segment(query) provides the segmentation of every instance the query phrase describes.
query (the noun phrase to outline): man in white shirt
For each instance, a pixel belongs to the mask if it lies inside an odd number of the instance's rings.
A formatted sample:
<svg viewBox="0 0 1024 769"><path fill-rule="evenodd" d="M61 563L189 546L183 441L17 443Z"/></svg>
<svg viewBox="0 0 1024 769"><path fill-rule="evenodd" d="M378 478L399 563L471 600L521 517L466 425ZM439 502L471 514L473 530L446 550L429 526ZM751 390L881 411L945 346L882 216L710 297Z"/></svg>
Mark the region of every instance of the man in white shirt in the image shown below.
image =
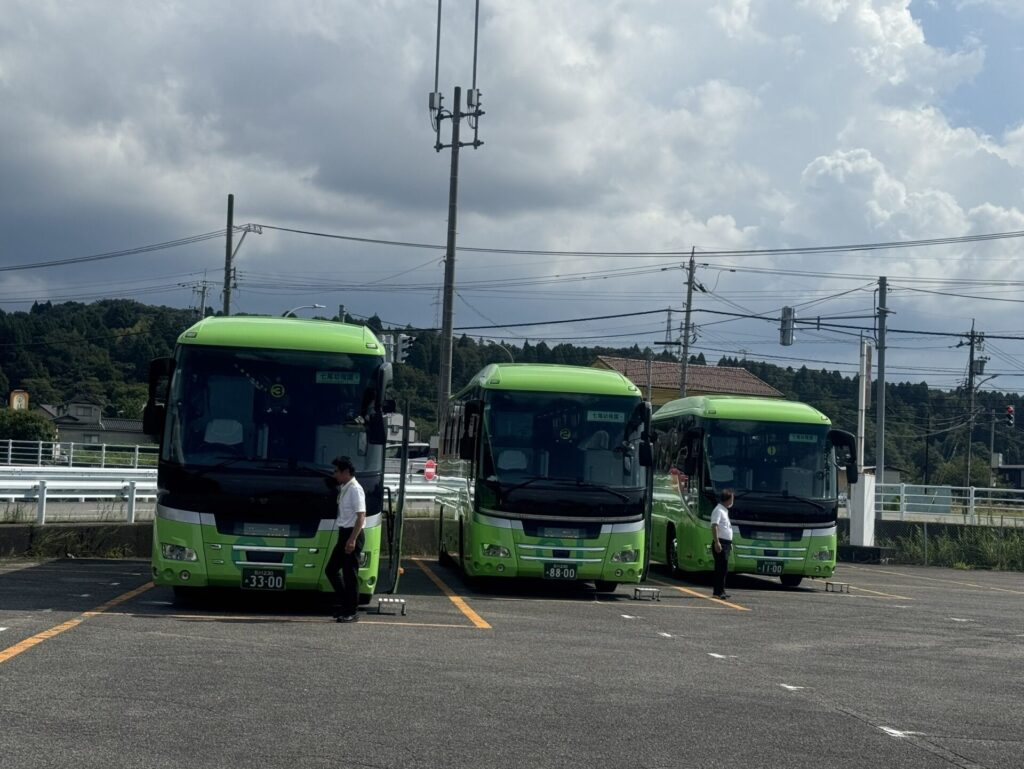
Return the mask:
<svg viewBox="0 0 1024 769"><path fill-rule="evenodd" d="M335 616L338 622L347 623L358 621L358 572L360 555L364 544L363 528L366 515L365 492L356 479L354 465L348 457L338 457L331 462L335 468L334 477L338 484L337 513L338 540L325 568L327 577L336 593Z"/></svg>
<svg viewBox="0 0 1024 769"><path fill-rule="evenodd" d="M729 517L729 510L732 506L734 501L734 492L730 489L724 489L719 496L719 502L714 509L711 516L712 544L714 563L714 597L724 600L730 598L725 591L725 584L728 567L728 558L732 547L733 531Z"/></svg>

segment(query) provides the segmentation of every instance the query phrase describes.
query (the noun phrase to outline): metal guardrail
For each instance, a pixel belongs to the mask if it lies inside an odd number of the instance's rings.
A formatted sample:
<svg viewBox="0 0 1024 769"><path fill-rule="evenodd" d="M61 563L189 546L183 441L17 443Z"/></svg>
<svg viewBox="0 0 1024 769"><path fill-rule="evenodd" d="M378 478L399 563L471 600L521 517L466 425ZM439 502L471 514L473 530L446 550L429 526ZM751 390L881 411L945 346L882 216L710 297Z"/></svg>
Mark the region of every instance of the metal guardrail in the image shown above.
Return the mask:
<svg viewBox="0 0 1024 769"><path fill-rule="evenodd" d="M140 504L150 505L155 503L157 486L156 469L73 468L49 466L26 467L18 466L0 466L0 522L15 522L34 521L38 526L48 523L47 504L62 504L74 507L88 504L90 508L77 510L70 518L75 521L114 520L132 523L137 519ZM432 504L437 482L425 480L422 475L410 474L406 482L406 503L420 508ZM396 494L400 477L395 473L385 473L385 484ZM99 511L95 505L108 505L109 509Z"/></svg>
<svg viewBox="0 0 1024 769"><path fill-rule="evenodd" d="M1024 491L1014 489L915 485L911 484L877 484L875 494L876 509L883 520L917 521L973 525L1019 527L1024 528Z"/></svg>
<svg viewBox="0 0 1024 769"><path fill-rule="evenodd" d="M156 467L159 450L157 445L125 445L64 442L6 440L0 440L0 462L9 465L35 466L96 467L118 467L125 468Z"/></svg>

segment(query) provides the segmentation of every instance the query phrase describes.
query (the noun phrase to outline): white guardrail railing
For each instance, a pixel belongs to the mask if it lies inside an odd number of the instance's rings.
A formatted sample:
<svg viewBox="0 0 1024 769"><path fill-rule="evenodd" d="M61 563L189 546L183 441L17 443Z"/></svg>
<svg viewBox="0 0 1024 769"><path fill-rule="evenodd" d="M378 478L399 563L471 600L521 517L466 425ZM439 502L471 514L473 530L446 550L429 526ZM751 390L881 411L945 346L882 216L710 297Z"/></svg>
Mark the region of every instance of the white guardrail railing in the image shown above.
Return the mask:
<svg viewBox="0 0 1024 769"><path fill-rule="evenodd" d="M8 466L0 466L0 523L87 522L97 521L133 523L137 520L151 519L156 496L156 469L103 467L88 468L47 465L39 466ZM406 501L410 514L432 505L437 481L427 481L422 474L409 473L406 482ZM385 485L396 495L400 479L398 473L385 473Z"/></svg>
<svg viewBox="0 0 1024 769"><path fill-rule="evenodd" d="M1024 491L1014 489L915 485L911 484L880 484L876 486L876 508L882 520L897 520L911 522L957 523L971 525L1024 527Z"/></svg>
<svg viewBox="0 0 1024 769"><path fill-rule="evenodd" d="M156 468L157 464L159 447L155 445L122 445L64 442L28 441L3 439L0 442L0 462L5 465L36 466L141 468L146 467Z"/></svg>

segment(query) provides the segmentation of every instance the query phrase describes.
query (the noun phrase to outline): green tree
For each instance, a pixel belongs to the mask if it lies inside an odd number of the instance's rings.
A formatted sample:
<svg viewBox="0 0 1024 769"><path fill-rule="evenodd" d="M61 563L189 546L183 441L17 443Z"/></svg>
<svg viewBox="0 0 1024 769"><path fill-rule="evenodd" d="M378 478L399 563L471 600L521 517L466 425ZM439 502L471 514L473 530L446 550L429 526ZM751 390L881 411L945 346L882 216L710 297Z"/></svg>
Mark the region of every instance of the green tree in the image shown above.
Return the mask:
<svg viewBox="0 0 1024 769"><path fill-rule="evenodd" d="M56 430L52 422L46 417L38 412L4 409L0 413L0 439L8 439L26 441L55 441Z"/></svg>

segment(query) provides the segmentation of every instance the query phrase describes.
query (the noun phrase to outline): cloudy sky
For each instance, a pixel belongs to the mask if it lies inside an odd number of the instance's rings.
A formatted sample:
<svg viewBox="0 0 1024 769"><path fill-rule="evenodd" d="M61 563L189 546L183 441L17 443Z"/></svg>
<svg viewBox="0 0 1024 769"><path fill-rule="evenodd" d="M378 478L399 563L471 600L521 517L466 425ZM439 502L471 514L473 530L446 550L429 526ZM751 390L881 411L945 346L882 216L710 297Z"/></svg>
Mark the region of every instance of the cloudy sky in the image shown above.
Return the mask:
<svg viewBox="0 0 1024 769"><path fill-rule="evenodd" d="M1008 0L481 0L478 77L486 114L478 124L484 147L461 151L459 246L534 252L697 252L696 345L712 361L727 353L854 373L858 327L871 327L877 277L890 279L891 328L964 333L973 322L988 335L1024 335L1024 238L864 252L723 255L712 253L931 239L1024 231L1024 2ZM435 152L426 99L434 84L435 0L357 0L128 3L0 0L0 269L0 308L23 311L34 301L126 296L182 307L195 301L189 284L210 280L210 305L219 306L224 254L223 239L71 266L10 270L20 265L88 256L208 233L224 227L227 193L235 194L235 221L366 238L439 245L445 243L450 154ZM247 236L238 253L234 310L269 313L312 302L419 327L437 323L442 251L344 241L267 229ZM462 252L457 261L456 327L672 310L679 324L685 282L681 257ZM962 379L968 357L956 338L901 333L890 336L889 378L952 387ZM497 338L651 344L665 338L666 312L608 320L473 332ZM472 85L473 1L445 0L439 85L450 107L453 87ZM989 339L988 389L1024 390L1024 341ZM715 313L778 315L784 305L850 328L800 329L793 347L779 347L777 324Z"/></svg>

